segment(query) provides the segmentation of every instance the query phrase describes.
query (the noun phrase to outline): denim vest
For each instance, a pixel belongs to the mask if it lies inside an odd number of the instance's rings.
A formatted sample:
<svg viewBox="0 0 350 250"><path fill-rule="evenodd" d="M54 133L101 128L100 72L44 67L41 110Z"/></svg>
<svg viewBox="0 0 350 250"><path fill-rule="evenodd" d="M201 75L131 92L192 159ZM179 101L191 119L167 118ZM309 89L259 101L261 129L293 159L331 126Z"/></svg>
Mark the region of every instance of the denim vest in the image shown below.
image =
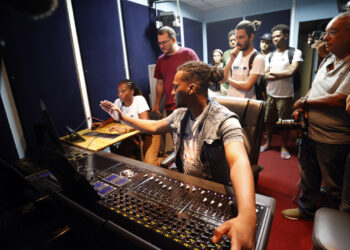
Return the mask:
<svg viewBox="0 0 350 250"><path fill-rule="evenodd" d="M204 178L225 184L229 184L230 180L229 169L225 155L224 145L220 134L219 133L219 129L223 122L229 118L232 117L239 119L237 115L230 111L225 107L212 100L211 99L203 112L205 112L199 123L198 129L199 131L198 137L200 160L202 164ZM178 108L175 112L173 120L169 125L173 130L173 137L175 149L176 161L175 159L176 166L179 172L184 172L183 166L180 155L180 149L182 145L184 133L186 128L187 122L190 117L190 111L186 108Z"/></svg>

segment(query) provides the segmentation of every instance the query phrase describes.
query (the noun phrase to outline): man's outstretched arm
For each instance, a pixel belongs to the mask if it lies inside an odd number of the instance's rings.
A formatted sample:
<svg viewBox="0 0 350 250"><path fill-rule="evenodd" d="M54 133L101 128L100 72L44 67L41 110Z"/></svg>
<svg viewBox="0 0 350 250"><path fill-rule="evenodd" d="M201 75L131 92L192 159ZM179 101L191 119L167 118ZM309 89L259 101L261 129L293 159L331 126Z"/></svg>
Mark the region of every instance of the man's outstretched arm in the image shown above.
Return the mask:
<svg viewBox="0 0 350 250"><path fill-rule="evenodd" d="M238 216L225 222L215 229L214 235L212 239L214 243L218 242L224 234L228 235L231 240L231 249L254 249L255 240L256 220L255 195L253 176L250 164L243 142L232 142L225 145L225 153L228 164L230 168L230 177L235 193L238 209Z"/></svg>

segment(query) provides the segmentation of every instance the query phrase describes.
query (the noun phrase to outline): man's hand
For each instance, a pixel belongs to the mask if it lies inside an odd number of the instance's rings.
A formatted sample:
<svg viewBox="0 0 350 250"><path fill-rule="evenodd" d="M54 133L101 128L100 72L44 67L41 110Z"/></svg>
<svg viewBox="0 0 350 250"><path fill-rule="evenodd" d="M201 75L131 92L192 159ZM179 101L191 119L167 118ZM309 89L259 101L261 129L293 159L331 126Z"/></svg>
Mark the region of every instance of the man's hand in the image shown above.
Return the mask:
<svg viewBox="0 0 350 250"><path fill-rule="evenodd" d="M294 103L293 108L294 110L300 108L301 108L301 98L300 98Z"/></svg>
<svg viewBox="0 0 350 250"><path fill-rule="evenodd" d="M110 114L113 112L113 108L117 108L117 106L116 106L112 103L106 100L100 102L100 107L105 111Z"/></svg>
<svg viewBox="0 0 350 250"><path fill-rule="evenodd" d="M248 216L239 216L229 220L225 222L219 226L215 229L213 238L212 239L213 243L217 243L222 237L225 233L231 240L231 250L254 249L255 235L255 229L256 225L255 224L256 218L251 218Z"/></svg>
<svg viewBox="0 0 350 250"><path fill-rule="evenodd" d="M322 40L316 40L311 46L311 48L316 49L318 53L318 55L322 58L326 57L328 53L326 46L326 42Z"/></svg>
<svg viewBox="0 0 350 250"><path fill-rule="evenodd" d="M300 118L300 114L304 111L302 107L301 106L301 98L300 98L294 103L293 107L294 111L293 110L292 116L294 120L294 121L298 121Z"/></svg>
<svg viewBox="0 0 350 250"><path fill-rule="evenodd" d="M157 104L155 104L152 109L151 112L157 113L160 114L159 107L159 105Z"/></svg>
<svg viewBox="0 0 350 250"><path fill-rule="evenodd" d="M307 119L308 117L307 108L306 110L304 106L303 108L302 102L303 98L300 98L294 103L293 108L294 110L292 114L293 119L296 121L300 120L300 115L304 115L304 119L305 118Z"/></svg>
<svg viewBox="0 0 350 250"><path fill-rule="evenodd" d="M236 58L240 50L240 48L236 47L230 51L230 57L232 61Z"/></svg>

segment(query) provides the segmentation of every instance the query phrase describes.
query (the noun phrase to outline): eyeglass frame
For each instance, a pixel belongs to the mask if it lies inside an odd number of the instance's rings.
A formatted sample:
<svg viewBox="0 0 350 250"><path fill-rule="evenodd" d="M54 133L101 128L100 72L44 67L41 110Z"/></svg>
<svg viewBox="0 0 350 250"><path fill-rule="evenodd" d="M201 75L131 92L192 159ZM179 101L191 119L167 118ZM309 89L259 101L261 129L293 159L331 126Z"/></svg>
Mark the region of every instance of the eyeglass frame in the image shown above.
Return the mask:
<svg viewBox="0 0 350 250"><path fill-rule="evenodd" d="M331 37L335 37L333 36L338 32L345 30L350 30L350 28L344 28L339 30L331 29L331 30L327 32L327 31L321 33L321 37L323 40L325 36L328 35Z"/></svg>
<svg viewBox="0 0 350 250"><path fill-rule="evenodd" d="M172 38L168 39L170 40L161 41L163 42L158 42L159 46L163 45L163 46L167 44L171 39L172 41Z"/></svg>

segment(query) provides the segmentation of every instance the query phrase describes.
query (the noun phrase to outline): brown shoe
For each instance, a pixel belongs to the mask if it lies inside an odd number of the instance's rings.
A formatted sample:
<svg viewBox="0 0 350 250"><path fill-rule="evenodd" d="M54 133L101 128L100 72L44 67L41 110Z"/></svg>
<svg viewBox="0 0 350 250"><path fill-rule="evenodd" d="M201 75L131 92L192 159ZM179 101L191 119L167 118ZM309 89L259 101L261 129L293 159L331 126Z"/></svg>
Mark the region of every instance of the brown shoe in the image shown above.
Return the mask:
<svg viewBox="0 0 350 250"><path fill-rule="evenodd" d="M299 208L294 208L290 209L287 209L282 211L282 216L288 219L293 220L300 220L298 219L308 220L312 219L312 216L307 215L299 210Z"/></svg>

